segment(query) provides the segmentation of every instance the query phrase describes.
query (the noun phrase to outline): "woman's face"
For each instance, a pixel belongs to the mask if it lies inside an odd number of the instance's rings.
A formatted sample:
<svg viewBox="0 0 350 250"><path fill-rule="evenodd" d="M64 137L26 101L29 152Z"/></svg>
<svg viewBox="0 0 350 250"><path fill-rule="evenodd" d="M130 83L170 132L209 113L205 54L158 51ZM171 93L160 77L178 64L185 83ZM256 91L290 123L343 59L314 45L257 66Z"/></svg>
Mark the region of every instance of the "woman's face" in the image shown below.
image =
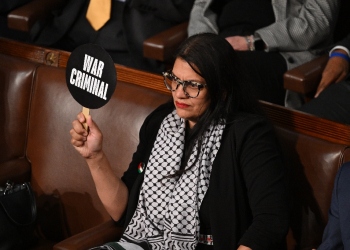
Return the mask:
<svg viewBox="0 0 350 250"><path fill-rule="evenodd" d="M190 98L184 93L182 85L180 84L177 89L172 93L174 102L178 116L188 121L188 125L189 125L191 129L195 125L199 118L209 106L210 102L209 94L206 87L201 89L199 95L195 98ZM177 58L172 71L174 75L182 81L193 81L202 84L206 84L206 81L199 75L195 72L187 62L180 58Z"/></svg>

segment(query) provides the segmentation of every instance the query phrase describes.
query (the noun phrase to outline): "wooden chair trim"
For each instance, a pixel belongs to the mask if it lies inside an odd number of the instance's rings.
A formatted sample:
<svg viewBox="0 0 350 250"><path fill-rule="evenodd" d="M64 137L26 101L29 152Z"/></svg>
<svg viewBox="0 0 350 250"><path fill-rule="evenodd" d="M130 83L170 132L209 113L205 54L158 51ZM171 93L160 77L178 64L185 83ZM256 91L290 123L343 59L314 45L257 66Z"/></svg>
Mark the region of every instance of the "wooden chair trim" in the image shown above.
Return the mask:
<svg viewBox="0 0 350 250"><path fill-rule="evenodd" d="M0 38L0 53L2 54L9 55L34 62L40 63L44 64L45 50L44 48L24 43L19 42L12 40L4 38Z"/></svg>
<svg viewBox="0 0 350 250"><path fill-rule="evenodd" d="M260 101L264 110L266 114L275 125L283 127L293 131L308 135L336 143L347 145L350 145L350 126L321 118L305 113L277 105L262 101Z"/></svg>
<svg viewBox="0 0 350 250"><path fill-rule="evenodd" d="M184 22L169 29L155 35L147 39L143 43L143 53L144 57L154 59L165 62L173 62L174 58L173 57L176 50L182 41L184 41L187 37L187 32L188 22Z"/></svg>

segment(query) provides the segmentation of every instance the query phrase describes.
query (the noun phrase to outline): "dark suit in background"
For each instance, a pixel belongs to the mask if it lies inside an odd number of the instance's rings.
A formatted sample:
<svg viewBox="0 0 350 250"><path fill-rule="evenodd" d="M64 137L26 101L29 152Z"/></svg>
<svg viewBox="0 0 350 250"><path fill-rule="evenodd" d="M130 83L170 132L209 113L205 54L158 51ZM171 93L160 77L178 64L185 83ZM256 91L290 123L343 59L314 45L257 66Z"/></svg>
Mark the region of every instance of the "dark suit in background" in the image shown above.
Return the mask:
<svg viewBox="0 0 350 250"><path fill-rule="evenodd" d="M100 30L96 31L92 28L86 17L86 12L89 4L89 0L68 0L64 9L60 13L55 13L55 18L48 20L41 20L34 25L31 31L31 38L34 43L43 46L53 47L70 51L74 50L78 46L87 43L92 43L99 44L107 50L116 63L131 67L149 71L158 72L163 71L163 66L155 60L147 59L143 57L143 41L150 37L173 26L189 19L189 15L193 4L193 0L126 0L125 2L116 0L112 0L111 19Z"/></svg>
<svg viewBox="0 0 350 250"><path fill-rule="evenodd" d="M322 91L318 97L313 99L309 102L304 105L300 108L301 111L313 114L320 117L336 121L341 123L350 124L350 80L348 75L343 81L329 85L326 89ZM350 50L350 34L341 41L335 44L332 48L339 45L344 47ZM345 60L344 58L344 63L349 63Z"/></svg>
<svg viewBox="0 0 350 250"><path fill-rule="evenodd" d="M323 242L317 250L331 250L350 249L350 229L349 231L350 223L350 162L347 162L340 168L337 174L334 185L334 189L333 189L331 206L328 214L329 216L328 223L325 229L323 237Z"/></svg>

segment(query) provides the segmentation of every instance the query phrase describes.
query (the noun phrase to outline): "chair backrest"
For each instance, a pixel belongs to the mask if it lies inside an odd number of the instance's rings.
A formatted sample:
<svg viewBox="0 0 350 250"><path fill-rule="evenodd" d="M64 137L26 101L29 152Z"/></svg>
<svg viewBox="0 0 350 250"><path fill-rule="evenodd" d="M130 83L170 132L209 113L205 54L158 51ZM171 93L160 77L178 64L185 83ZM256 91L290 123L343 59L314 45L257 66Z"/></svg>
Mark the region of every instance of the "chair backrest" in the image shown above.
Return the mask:
<svg viewBox="0 0 350 250"><path fill-rule="evenodd" d="M19 155L25 159L28 167L31 162L31 180L38 203L38 225L43 237L57 241L78 233L110 219L98 198L86 163L70 144L70 135L71 123L82 108L71 96L66 85L65 76L65 67L70 53L63 51L44 48L0 38L0 73L4 82L0 87L4 95L0 94L0 109L4 111L4 118L0 123L0 128L5 128L0 131L1 149L10 150L8 156L2 160L7 161ZM145 117L158 106L169 99L169 94L162 82L162 77L116 65L118 80L117 88L109 103L100 109L91 111L93 118L98 124L105 135L104 142L105 153L113 164L114 171L119 177L126 170L138 142L138 132ZM13 149L17 138L21 139L19 149ZM1 142L14 138L8 146ZM11 170L1 169L0 173L8 174ZM15 128L21 128L25 131L18 134ZM28 66L27 68L21 65L35 65L33 69ZM154 84L155 80L162 84ZM16 103L9 107L8 103ZM28 112L22 114L22 110ZM13 66L9 67L13 61Z"/></svg>
<svg viewBox="0 0 350 250"><path fill-rule="evenodd" d="M336 174L341 165L345 162L350 161L350 126L340 124L303 113L263 102L265 110L274 124L281 143L288 167L288 172L290 179L291 197L291 216L290 233L287 238L288 249L310 249L317 248L322 241L323 232L328 220L328 210L330 206L332 191Z"/></svg>
<svg viewBox="0 0 350 250"><path fill-rule="evenodd" d="M27 134L27 127L29 111L30 95L32 89L33 79L38 64L28 61L21 60L11 56L0 54L0 137L0 163L24 157L25 155L25 150Z"/></svg>

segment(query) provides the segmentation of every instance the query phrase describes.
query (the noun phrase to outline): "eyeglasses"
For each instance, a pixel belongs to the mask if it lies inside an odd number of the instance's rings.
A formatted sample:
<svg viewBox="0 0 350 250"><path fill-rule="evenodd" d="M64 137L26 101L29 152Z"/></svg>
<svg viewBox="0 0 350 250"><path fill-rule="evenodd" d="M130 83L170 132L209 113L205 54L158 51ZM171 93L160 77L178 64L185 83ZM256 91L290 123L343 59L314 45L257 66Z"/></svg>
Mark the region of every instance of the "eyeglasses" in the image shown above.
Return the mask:
<svg viewBox="0 0 350 250"><path fill-rule="evenodd" d="M182 85L184 93L190 98L194 98L198 97L199 94L201 89L207 86L206 84L201 84L196 82L190 81L182 81L173 74L171 70L161 73L163 74L165 86L172 92L176 90L180 84Z"/></svg>

